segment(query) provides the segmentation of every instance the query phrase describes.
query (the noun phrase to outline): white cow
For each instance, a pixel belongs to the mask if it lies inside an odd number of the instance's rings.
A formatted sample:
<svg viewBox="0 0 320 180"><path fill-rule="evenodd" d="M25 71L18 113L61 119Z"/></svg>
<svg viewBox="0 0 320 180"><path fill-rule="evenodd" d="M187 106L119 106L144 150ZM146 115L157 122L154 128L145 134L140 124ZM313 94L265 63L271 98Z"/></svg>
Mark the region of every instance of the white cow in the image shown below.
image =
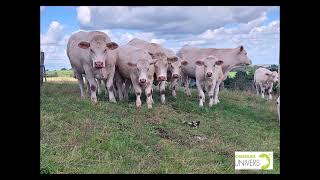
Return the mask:
<svg viewBox="0 0 320 180"><path fill-rule="evenodd" d="M110 39L105 33L97 31L87 32L81 31L72 35L69 39L67 46L67 56L68 56L75 75L78 81L80 87L81 97L84 97L84 89L83 74L85 74L86 79L89 83L91 92L91 100L93 103L97 103L97 99L96 94L97 84L96 79L100 79L104 81L109 92L109 100L112 102L116 102L113 91L113 80L114 76L116 59L112 50L116 49L118 45L110 40Z"/></svg>
<svg viewBox="0 0 320 180"><path fill-rule="evenodd" d="M196 63L195 74L188 74L188 76L193 78L194 76L196 79L196 83L198 92L199 102L199 106L202 107L204 102L205 102L205 95L203 91L204 90L208 93L209 99L209 107L211 107L214 103L214 99L213 94L214 96L214 91L218 81L223 79L223 75L222 68L223 61L222 61L217 58L213 56L209 56L199 61L194 62Z"/></svg>
<svg viewBox="0 0 320 180"><path fill-rule="evenodd" d="M182 60L182 73L181 71L182 80L184 83L185 91L188 96L191 96L189 85L189 79L188 74L191 74L196 68L194 64L186 63L185 62L193 61L194 62L202 59L211 55L217 57L218 59L223 61L222 67L223 75L223 79L218 81L214 91L214 104L220 103L219 102L218 96L220 83L227 78L229 71L236 67L245 66L252 64L252 61L248 57L246 52L243 46L240 46L236 48L198 48L187 45L185 45L176 53Z"/></svg>
<svg viewBox="0 0 320 180"><path fill-rule="evenodd" d="M147 97L147 107L152 108L153 99L152 98L152 87L155 69L154 66L155 61L147 52L143 50L130 45L125 45L117 48L117 69L115 75L117 88L119 95L119 99L121 100L123 99L123 95L127 96L128 92L128 87L123 88L124 83L126 80L126 85L132 83L133 88L136 96L136 106L141 108L141 100L140 98L143 88Z"/></svg>
<svg viewBox="0 0 320 180"><path fill-rule="evenodd" d="M261 93L261 97L264 98L264 94L266 90L267 91L269 96L270 101L272 98L271 91L272 93L273 84L278 81L278 73L275 71L271 71L265 68L260 67L260 68L257 69L254 74L254 84L256 88L257 95L259 95L259 90Z"/></svg>
<svg viewBox="0 0 320 180"><path fill-rule="evenodd" d="M175 56L168 56L168 49L166 49L161 45L156 43L152 43L136 38L134 38L128 42L128 45L130 45L144 50L150 54L152 58L156 60L156 63L154 64L155 68L155 71L154 84L158 86L159 84L159 89L161 97L161 103L165 105L165 87L167 79L167 75L168 69L170 69L169 64L171 67L171 63L178 61L177 57Z"/></svg>

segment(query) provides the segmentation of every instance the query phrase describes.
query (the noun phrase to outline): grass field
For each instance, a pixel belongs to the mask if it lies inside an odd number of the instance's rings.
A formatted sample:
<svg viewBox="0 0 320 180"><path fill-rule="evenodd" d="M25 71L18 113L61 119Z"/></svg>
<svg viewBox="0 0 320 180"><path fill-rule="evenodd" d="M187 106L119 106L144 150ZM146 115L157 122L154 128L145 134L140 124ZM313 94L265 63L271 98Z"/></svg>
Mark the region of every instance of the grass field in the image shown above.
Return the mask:
<svg viewBox="0 0 320 180"><path fill-rule="evenodd" d="M159 105L160 99L158 90L154 91L154 99L155 103L153 109L148 110L143 97L143 105L141 109L136 109L133 94L130 95L130 102L120 102L113 104L106 101L103 94L98 96L99 104L91 105L89 98L85 99L80 98L79 88L74 78L65 76L61 81L61 77L52 78L41 87L41 117L40 121L41 127L41 154L40 158L41 168L41 173L221 173L251 173L256 174L265 173L280 174L280 129L278 125L277 112L275 102L262 99L249 92L223 90L220 94L221 103L211 108L207 107L208 97L204 108L199 108L196 93L192 92L193 97L187 97L179 90L177 99L172 98L167 90L167 105ZM274 151L274 169L267 171L234 171L234 155L235 151ZM181 122L194 120L200 120L200 126L195 128Z"/></svg>

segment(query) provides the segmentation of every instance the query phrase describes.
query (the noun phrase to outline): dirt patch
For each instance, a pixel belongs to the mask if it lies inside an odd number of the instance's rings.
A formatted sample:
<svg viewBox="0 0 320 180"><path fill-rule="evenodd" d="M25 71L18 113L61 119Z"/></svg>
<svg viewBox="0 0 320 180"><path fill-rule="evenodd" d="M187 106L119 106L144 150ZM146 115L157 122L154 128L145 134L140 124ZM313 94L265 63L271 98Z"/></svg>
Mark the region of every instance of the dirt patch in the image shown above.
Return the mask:
<svg viewBox="0 0 320 180"><path fill-rule="evenodd" d="M161 138L167 139L177 143L180 145L190 147L201 144L205 144L209 141L208 140L207 136L199 134L195 135L196 134L189 134L181 135L177 134L174 130L167 130L163 128L158 128L155 128Z"/></svg>

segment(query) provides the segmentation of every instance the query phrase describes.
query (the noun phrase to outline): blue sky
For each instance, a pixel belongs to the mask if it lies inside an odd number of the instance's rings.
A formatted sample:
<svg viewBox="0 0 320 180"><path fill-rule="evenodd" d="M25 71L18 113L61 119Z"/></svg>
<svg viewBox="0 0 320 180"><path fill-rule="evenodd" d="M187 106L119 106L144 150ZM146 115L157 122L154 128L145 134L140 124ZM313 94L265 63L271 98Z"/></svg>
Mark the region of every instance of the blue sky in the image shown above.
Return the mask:
<svg viewBox="0 0 320 180"><path fill-rule="evenodd" d="M66 44L68 39L71 34L79 30L101 30L107 33L111 39L121 45L126 43L131 39L135 37L149 41L160 43L164 46L173 49L175 52L185 44L201 47L232 48L243 44L254 64L278 64L279 40L280 36L279 27L280 21L279 17L280 11L279 7L205 7L141 7L86 7L60 6L46 6L40 8L41 12L40 23L41 40L40 45L45 52L46 56L45 63L47 69L52 69L71 68L70 64L65 52Z"/></svg>

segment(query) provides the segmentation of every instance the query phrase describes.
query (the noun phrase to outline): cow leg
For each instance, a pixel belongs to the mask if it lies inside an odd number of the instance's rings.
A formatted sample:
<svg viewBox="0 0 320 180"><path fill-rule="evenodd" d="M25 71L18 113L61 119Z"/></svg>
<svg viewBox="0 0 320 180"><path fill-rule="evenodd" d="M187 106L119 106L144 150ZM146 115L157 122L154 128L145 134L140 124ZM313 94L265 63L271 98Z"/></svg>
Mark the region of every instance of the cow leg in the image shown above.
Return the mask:
<svg viewBox="0 0 320 180"><path fill-rule="evenodd" d="M210 86L208 91L209 101L209 107L213 107L212 106L214 103L214 94L215 86L217 86L215 82L211 87Z"/></svg>
<svg viewBox="0 0 320 180"><path fill-rule="evenodd" d="M83 78L82 74L80 74L76 72L75 71L75 75L78 81L78 83L79 85L81 98L84 98L85 97L84 90L84 85Z"/></svg>
<svg viewBox="0 0 320 180"><path fill-rule="evenodd" d="M178 79L173 78L171 82L172 92L172 96L175 97L176 97L176 91L177 83Z"/></svg>
<svg viewBox="0 0 320 180"><path fill-rule="evenodd" d="M109 97L109 101L115 103L116 103L116 101L114 93L114 88L113 83L114 75L113 73L109 73L111 74L109 75L107 80L105 84L106 91L107 89L108 91Z"/></svg>
<svg viewBox="0 0 320 180"><path fill-rule="evenodd" d="M128 101L130 99L128 97L130 85L131 85L131 80L128 80L128 78L125 82L125 86L123 90L124 98L125 101Z"/></svg>
<svg viewBox="0 0 320 180"><path fill-rule="evenodd" d="M150 83L149 85L148 83L145 89L145 93L147 97L147 100L146 101L148 109L152 108L153 101L152 96L152 84Z"/></svg>
<svg viewBox="0 0 320 180"><path fill-rule="evenodd" d="M203 91L202 87L199 81L200 80L196 80L197 90L198 90L199 104L200 107L203 107L203 103L205 102L205 95Z"/></svg>
<svg viewBox="0 0 320 180"><path fill-rule="evenodd" d="M270 88L268 90L269 100L272 100L272 94L273 84L271 84Z"/></svg>
<svg viewBox="0 0 320 180"><path fill-rule="evenodd" d="M161 103L164 104L165 104L165 81L161 81L159 84L159 88L161 89L159 89L161 97Z"/></svg>
<svg viewBox="0 0 320 180"><path fill-rule="evenodd" d="M264 98L265 88L262 84L263 83L259 83L261 93L261 97Z"/></svg>
<svg viewBox="0 0 320 180"><path fill-rule="evenodd" d="M123 79L117 71L116 70L114 77L115 75L115 80L118 93L119 101L122 101L123 99L123 86L122 88L124 81Z"/></svg>
<svg viewBox="0 0 320 180"><path fill-rule="evenodd" d="M258 97L259 95L259 84L257 83L255 83L256 91Z"/></svg>
<svg viewBox="0 0 320 180"><path fill-rule="evenodd" d="M213 98L214 96L213 103L214 104L218 104L220 102L218 98L219 90L219 88L221 81L217 81L214 87Z"/></svg>
<svg viewBox="0 0 320 180"><path fill-rule="evenodd" d="M97 90L97 84L96 80L92 77L88 78L90 77L87 77L87 80L89 83L91 94L91 100L95 105L97 102L97 98L96 94Z"/></svg>
<svg viewBox="0 0 320 180"><path fill-rule="evenodd" d="M139 85L136 81L132 81L132 84L135 92L136 98L136 107L140 108L142 103L141 104L141 100L140 96L141 98L141 91L142 93L141 88Z"/></svg>
<svg viewBox="0 0 320 180"><path fill-rule="evenodd" d="M184 84L185 88L185 92L187 96L191 97L191 93L189 87L189 79L187 75L185 73L181 72L181 77L182 81Z"/></svg>
<svg viewBox="0 0 320 180"><path fill-rule="evenodd" d="M101 94L101 80L100 79L96 79L97 85L98 94Z"/></svg>

